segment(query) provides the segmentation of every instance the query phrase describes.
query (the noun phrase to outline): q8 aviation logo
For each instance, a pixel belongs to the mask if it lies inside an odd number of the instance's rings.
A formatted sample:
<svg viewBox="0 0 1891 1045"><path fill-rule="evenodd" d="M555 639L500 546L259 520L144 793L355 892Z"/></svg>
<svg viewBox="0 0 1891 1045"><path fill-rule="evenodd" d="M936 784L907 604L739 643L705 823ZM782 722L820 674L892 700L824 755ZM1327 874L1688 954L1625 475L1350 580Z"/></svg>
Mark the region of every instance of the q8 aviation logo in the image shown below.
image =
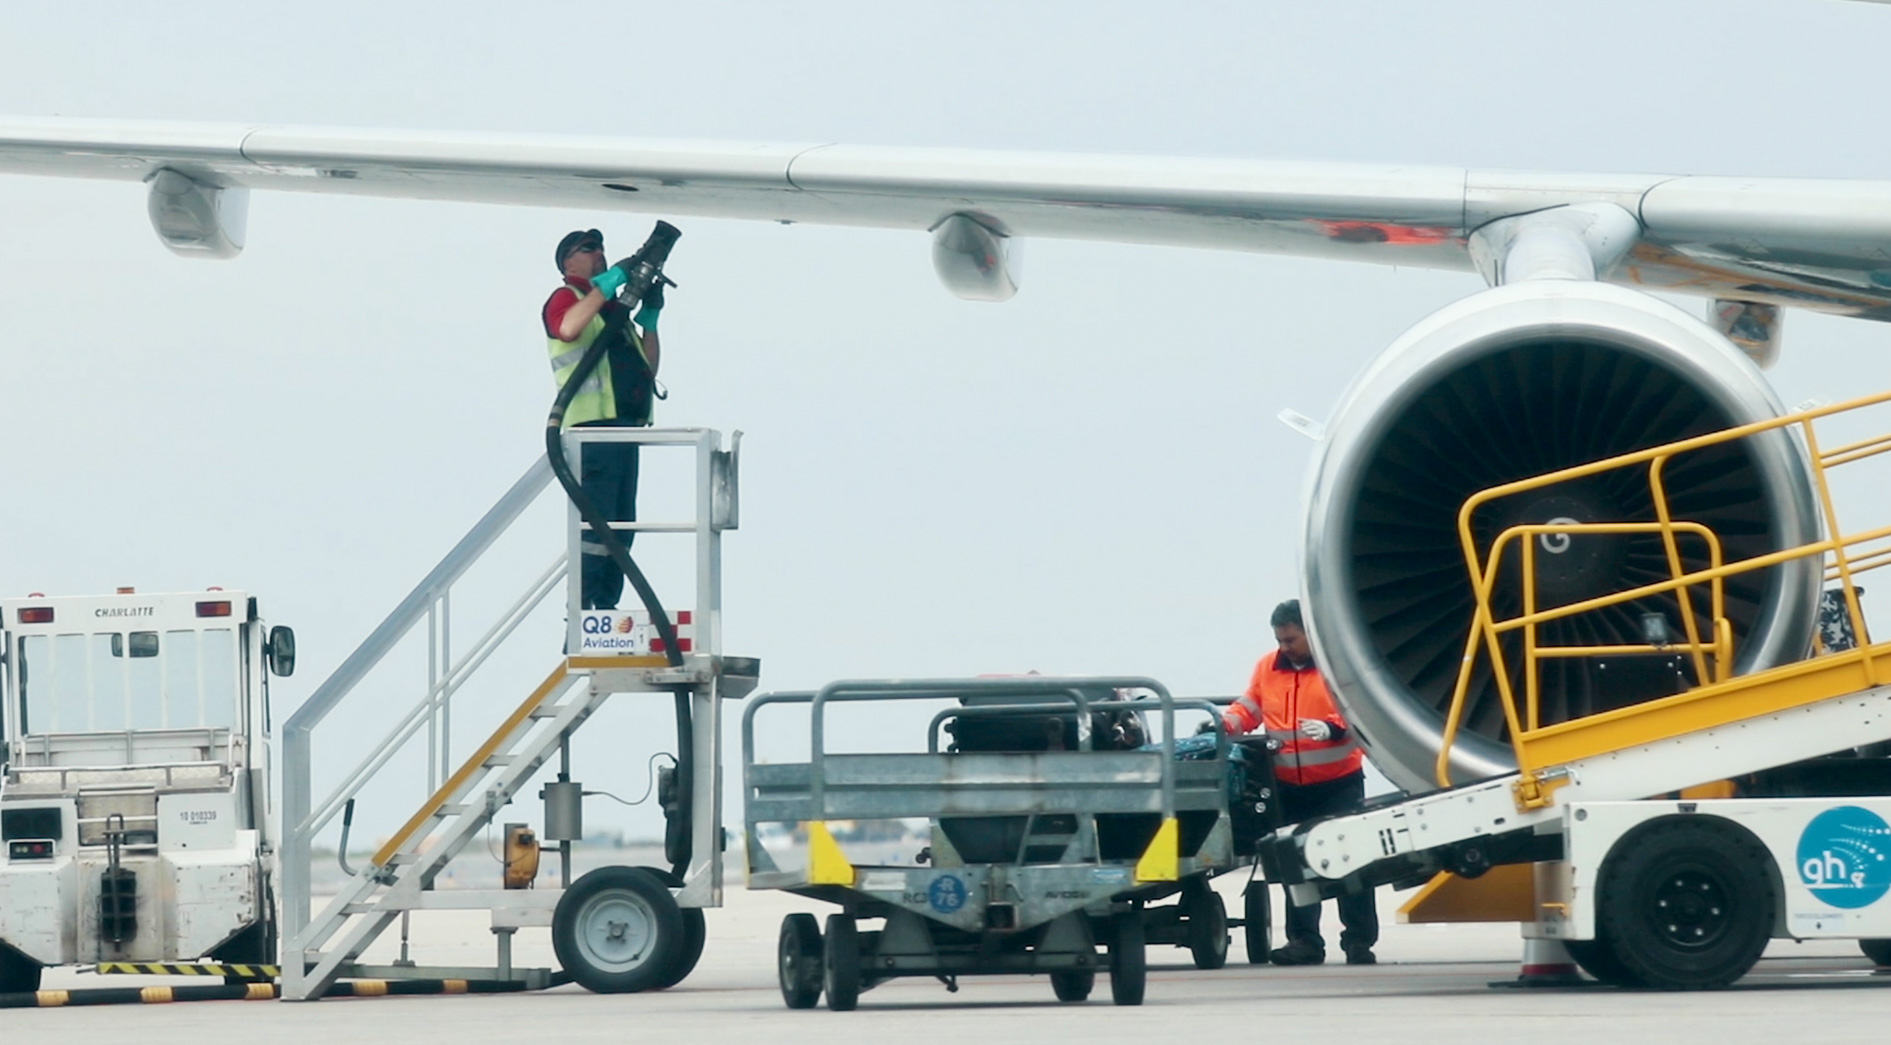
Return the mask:
<svg viewBox="0 0 1891 1045"><path fill-rule="evenodd" d="M1826 810L1813 818L1803 831L1796 850L1799 877L1815 897L1831 906L1844 909L1859 908L1875 902L1891 890L1891 827L1878 815L1859 806L1841 806Z"/></svg>

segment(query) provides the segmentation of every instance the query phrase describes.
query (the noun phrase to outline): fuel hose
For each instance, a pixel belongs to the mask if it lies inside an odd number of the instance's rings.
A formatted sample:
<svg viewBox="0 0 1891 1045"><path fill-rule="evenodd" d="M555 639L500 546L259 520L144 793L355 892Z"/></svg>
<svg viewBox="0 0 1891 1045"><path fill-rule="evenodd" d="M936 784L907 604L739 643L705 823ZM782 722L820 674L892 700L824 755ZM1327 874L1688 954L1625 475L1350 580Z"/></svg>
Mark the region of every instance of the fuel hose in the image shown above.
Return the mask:
<svg viewBox="0 0 1891 1045"><path fill-rule="evenodd" d="M547 419L545 434L546 456L560 485L581 518L635 590L661 640L668 664L679 669L684 663L674 623L624 541L572 473L564 451L562 435L565 415L575 394L603 358L618 332L615 328L595 338L559 391ZM677 807L680 843L669 855L673 873L679 880L687 874L692 855L694 733L690 699L691 686L671 686L677 729ZM634 306L662 276L662 268L681 231L660 220L644 243L633 256L617 264L629 276L617 299L628 309Z"/></svg>

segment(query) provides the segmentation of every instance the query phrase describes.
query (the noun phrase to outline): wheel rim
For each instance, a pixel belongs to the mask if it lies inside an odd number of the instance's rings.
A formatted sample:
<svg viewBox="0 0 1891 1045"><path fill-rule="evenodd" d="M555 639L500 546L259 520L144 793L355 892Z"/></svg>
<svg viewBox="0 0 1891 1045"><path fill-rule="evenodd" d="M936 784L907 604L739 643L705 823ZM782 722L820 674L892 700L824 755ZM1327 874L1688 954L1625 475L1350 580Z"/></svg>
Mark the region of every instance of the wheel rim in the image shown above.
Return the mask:
<svg viewBox="0 0 1891 1045"><path fill-rule="evenodd" d="M1688 867L1668 871L1654 889L1648 914L1649 923L1656 937L1671 946L1688 950L1710 947L1726 935L1732 922L1726 885L1719 876L1703 868Z"/></svg>
<svg viewBox="0 0 1891 1045"><path fill-rule="evenodd" d="M656 914L642 897L623 891L607 891L593 897L581 907L574 921L576 944L589 965L606 972L624 972L640 966L648 955L656 938Z"/></svg>

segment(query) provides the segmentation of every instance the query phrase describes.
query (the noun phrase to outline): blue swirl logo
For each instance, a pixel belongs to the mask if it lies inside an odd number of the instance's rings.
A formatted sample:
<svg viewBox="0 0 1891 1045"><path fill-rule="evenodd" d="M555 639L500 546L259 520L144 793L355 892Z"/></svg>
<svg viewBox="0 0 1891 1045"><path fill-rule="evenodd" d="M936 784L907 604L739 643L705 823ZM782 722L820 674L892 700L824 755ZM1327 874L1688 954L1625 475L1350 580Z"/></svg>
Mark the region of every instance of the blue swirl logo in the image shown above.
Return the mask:
<svg viewBox="0 0 1891 1045"><path fill-rule="evenodd" d="M1856 806L1841 806L1824 811L1812 819L1801 834L1796 853L1799 877L1816 899L1841 909L1862 908L1882 898L1891 888L1891 859L1886 858L1891 846L1891 825L1872 811Z"/></svg>

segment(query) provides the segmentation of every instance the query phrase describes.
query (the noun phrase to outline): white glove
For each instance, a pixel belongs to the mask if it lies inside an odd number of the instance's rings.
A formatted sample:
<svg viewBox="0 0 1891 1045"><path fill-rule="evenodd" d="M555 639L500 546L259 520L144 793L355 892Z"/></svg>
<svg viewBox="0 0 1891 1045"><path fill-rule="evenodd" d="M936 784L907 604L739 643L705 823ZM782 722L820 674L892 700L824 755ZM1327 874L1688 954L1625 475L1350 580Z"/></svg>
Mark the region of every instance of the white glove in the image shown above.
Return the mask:
<svg viewBox="0 0 1891 1045"><path fill-rule="evenodd" d="M1333 733L1332 727L1325 721L1314 719L1303 719L1298 721L1298 730L1301 735L1312 741L1321 742L1331 740Z"/></svg>

